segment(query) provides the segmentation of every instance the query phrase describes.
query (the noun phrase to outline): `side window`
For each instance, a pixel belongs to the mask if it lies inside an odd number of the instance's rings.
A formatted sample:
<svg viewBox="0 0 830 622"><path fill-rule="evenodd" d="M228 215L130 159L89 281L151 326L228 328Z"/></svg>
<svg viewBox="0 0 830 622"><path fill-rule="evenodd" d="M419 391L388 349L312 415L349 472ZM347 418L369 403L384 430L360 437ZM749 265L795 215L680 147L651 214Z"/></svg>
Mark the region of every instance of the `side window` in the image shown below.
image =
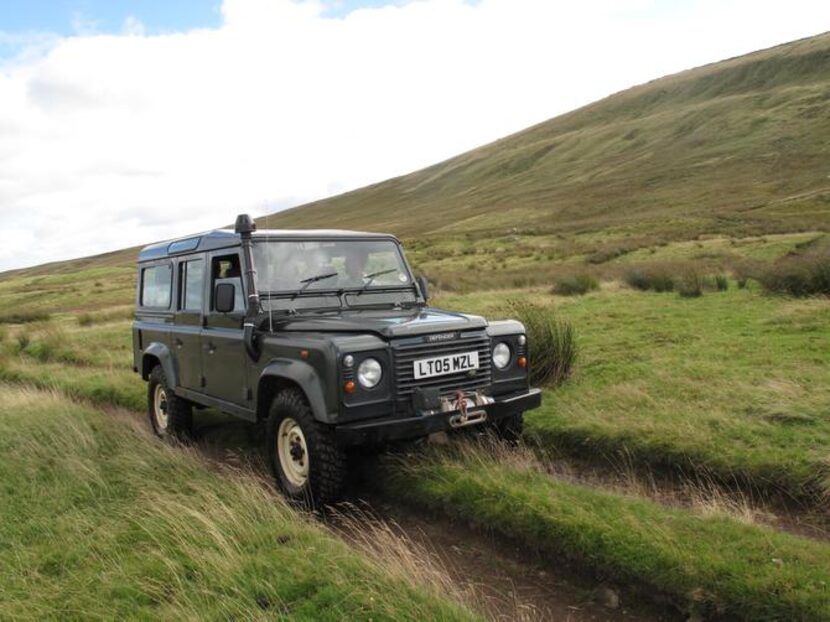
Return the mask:
<svg viewBox="0 0 830 622"><path fill-rule="evenodd" d="M204 262L201 258L182 262L180 265L180 290L179 309L192 312L200 312L202 309L202 303L204 279Z"/></svg>
<svg viewBox="0 0 830 622"><path fill-rule="evenodd" d="M163 264L142 269L141 276L141 296L140 305L145 307L170 308L172 283L172 264Z"/></svg>
<svg viewBox="0 0 830 622"><path fill-rule="evenodd" d="M214 257L211 261L211 311L216 307L214 302L216 286L221 283L229 283L234 285L235 289L235 297L234 312L244 312L245 308L245 298L242 284L240 259L238 254Z"/></svg>

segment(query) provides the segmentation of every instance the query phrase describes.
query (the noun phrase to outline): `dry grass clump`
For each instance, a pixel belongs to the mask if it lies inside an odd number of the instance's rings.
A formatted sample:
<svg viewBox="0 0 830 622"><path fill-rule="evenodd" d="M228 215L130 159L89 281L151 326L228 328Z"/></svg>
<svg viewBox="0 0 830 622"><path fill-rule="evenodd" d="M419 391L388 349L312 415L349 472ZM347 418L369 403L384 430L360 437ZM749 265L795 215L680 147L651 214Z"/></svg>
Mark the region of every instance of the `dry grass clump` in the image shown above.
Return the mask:
<svg viewBox="0 0 830 622"><path fill-rule="evenodd" d="M524 323L528 338L531 383L535 385L545 384L555 386L561 384L569 375L577 356L577 345L574 330L570 323L557 317L552 309L515 299L508 301L508 309L511 315Z"/></svg>
<svg viewBox="0 0 830 622"><path fill-rule="evenodd" d="M654 291L660 293L673 291L675 287L675 279L666 269L659 267L652 267L648 268L636 268L628 271L624 276L624 281L632 288L642 291Z"/></svg>
<svg viewBox="0 0 830 622"><path fill-rule="evenodd" d="M681 276L677 283L677 290L680 296L684 298L696 298L702 296L705 283L705 279L700 273L693 269L689 269Z"/></svg>
<svg viewBox="0 0 830 622"><path fill-rule="evenodd" d="M120 306L96 312L83 312L77 316L77 321L80 326L88 327L97 324L110 322L127 319L132 319L134 316L134 306Z"/></svg>
<svg viewBox="0 0 830 622"><path fill-rule="evenodd" d="M781 259L768 266L760 269L756 277L768 292L786 294L799 297L815 295L830 295L830 245L826 244L818 248L811 248L804 252L796 252Z"/></svg>
<svg viewBox="0 0 830 622"><path fill-rule="evenodd" d="M12 312L6 312L0 313L0 324L20 324L45 321L49 320L51 316L48 312L40 311L16 311Z"/></svg>
<svg viewBox="0 0 830 622"><path fill-rule="evenodd" d="M18 352L31 357L43 363L58 362L74 365L88 365L89 361L85 353L73 346L65 330L61 325L51 322L46 322L33 324L18 332L16 336Z"/></svg>
<svg viewBox="0 0 830 622"><path fill-rule="evenodd" d="M636 246L628 244L615 244L595 251L586 257L586 263L595 264L600 264L605 263L622 256L636 249Z"/></svg>
<svg viewBox="0 0 830 622"><path fill-rule="evenodd" d="M562 295L582 295L595 290L599 289L599 281L593 276L586 273L582 273L563 276L557 280L551 290L551 293Z"/></svg>
<svg viewBox="0 0 830 622"><path fill-rule="evenodd" d="M681 297L690 298L702 296L705 291L727 291L729 287L729 280L726 274L721 273L707 274L704 266L690 262L682 263L668 263L664 265L655 265L636 267L629 270L624 274L623 279L629 287L642 291L653 291L659 293L677 291Z"/></svg>

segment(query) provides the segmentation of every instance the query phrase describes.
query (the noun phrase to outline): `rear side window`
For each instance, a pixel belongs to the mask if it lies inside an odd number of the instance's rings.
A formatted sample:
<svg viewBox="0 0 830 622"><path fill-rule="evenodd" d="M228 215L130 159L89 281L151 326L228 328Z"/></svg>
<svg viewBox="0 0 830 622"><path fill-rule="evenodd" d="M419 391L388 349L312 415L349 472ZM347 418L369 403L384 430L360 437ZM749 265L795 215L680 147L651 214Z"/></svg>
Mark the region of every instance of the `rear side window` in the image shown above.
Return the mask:
<svg viewBox="0 0 830 622"><path fill-rule="evenodd" d="M182 284L181 289L182 293L180 301L180 309L193 312L201 312L202 308L203 289L204 279L204 261L200 259L185 261L180 265L181 273L180 281Z"/></svg>
<svg viewBox="0 0 830 622"><path fill-rule="evenodd" d="M172 266L169 264L165 264L142 269L141 283L142 281L140 305L146 307L169 308L171 300L172 276Z"/></svg>

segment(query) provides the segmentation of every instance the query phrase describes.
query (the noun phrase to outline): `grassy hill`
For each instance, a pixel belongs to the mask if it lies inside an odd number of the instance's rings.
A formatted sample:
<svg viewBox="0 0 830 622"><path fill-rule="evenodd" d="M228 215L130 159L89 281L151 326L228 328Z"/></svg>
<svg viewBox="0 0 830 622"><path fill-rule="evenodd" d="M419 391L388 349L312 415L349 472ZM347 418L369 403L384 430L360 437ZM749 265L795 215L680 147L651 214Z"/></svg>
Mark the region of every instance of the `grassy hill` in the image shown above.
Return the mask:
<svg viewBox="0 0 830 622"><path fill-rule="evenodd" d="M269 225L291 227L343 226L393 231L406 237L515 228L537 232L577 232L622 227L631 232L681 237L708 232L739 234L793 231L830 225L830 140L830 33L651 81L426 169L336 197L280 213L269 220Z"/></svg>

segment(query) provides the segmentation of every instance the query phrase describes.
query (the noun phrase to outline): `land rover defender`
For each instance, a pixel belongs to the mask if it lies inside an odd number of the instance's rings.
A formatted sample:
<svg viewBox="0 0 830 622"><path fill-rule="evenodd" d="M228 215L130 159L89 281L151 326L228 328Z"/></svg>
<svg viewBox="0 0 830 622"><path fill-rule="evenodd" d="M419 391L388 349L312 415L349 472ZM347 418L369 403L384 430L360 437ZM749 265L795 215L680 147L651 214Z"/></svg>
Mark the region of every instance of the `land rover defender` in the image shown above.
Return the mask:
<svg viewBox="0 0 830 622"><path fill-rule="evenodd" d="M288 498L322 504L338 499L346 478L346 450L351 446L374 445L472 426L488 427L501 436L516 438L521 432L523 412L541 405L540 390L529 387L527 338L522 325L515 321L488 322L477 316L440 310L429 306L427 280L414 277L397 238L385 234L319 230L258 231L250 216L240 215L234 230L222 229L145 247L139 254L135 321L133 325L134 368L148 383L148 414L153 431L159 436L181 437L189 434L194 408L213 408L249 421L264 423L267 455L279 486Z"/></svg>

